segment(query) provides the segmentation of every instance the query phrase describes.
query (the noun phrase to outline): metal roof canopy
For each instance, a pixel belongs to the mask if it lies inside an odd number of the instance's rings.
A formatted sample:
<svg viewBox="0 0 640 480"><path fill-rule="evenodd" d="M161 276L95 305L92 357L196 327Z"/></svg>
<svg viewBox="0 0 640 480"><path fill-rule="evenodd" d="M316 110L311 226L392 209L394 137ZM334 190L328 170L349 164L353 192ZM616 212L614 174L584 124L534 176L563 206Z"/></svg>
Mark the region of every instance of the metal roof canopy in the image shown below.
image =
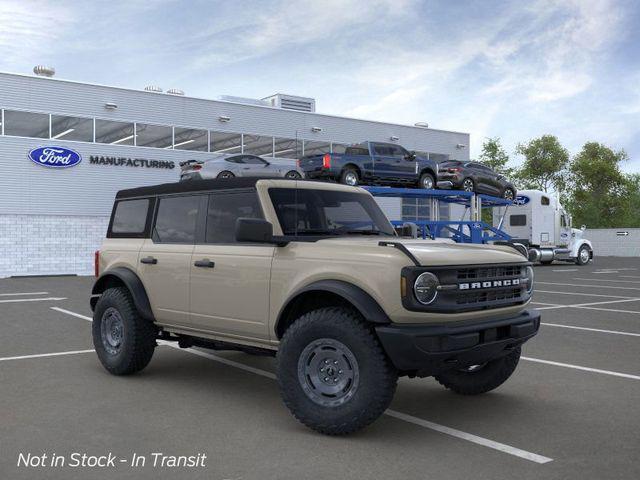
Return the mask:
<svg viewBox="0 0 640 480"><path fill-rule="evenodd" d="M491 208L499 206L507 206L512 205L512 201L501 198L483 194L476 194L472 192L453 190L420 189L412 188L404 188L382 187L373 186L369 187L365 186L364 189L370 192L373 196L380 197L414 198L435 199L449 203L455 203L470 207L474 196L480 197L482 204L482 208Z"/></svg>

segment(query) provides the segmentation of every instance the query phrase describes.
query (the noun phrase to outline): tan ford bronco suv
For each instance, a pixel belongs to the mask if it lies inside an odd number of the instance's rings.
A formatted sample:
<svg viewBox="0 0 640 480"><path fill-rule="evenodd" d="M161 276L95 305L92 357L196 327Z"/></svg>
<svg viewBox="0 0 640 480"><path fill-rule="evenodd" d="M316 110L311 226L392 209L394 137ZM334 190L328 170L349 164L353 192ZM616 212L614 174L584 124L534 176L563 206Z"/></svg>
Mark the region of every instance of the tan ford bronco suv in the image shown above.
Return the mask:
<svg viewBox="0 0 640 480"><path fill-rule="evenodd" d="M111 374L124 375L140 371L149 363L158 340L177 342L179 346L242 351L275 356L277 377L284 402L299 421L324 434L347 434L370 424L387 409L395 392L398 376L433 377L445 387L466 396L491 391L507 380L518 365L522 344L537 333L540 321L538 312L526 310L533 290L533 269L525 258L510 246L463 245L444 240L421 240L399 237L371 195L361 188L309 181L241 178L198 180L118 191L106 238L96 257L97 280L92 290L93 340L100 361Z"/></svg>

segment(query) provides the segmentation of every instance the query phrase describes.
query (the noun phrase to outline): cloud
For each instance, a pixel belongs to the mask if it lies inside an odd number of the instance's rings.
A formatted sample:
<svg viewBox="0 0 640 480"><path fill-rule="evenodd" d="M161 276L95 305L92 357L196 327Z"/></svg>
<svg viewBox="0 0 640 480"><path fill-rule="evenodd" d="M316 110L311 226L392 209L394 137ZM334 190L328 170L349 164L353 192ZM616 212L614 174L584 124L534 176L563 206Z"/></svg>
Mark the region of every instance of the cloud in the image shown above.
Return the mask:
<svg viewBox="0 0 640 480"><path fill-rule="evenodd" d="M24 59L42 56L45 60L55 49L55 43L64 36L69 26L73 23L74 17L72 11L57 3L44 1L0 0L0 61L4 69L20 68L24 63Z"/></svg>

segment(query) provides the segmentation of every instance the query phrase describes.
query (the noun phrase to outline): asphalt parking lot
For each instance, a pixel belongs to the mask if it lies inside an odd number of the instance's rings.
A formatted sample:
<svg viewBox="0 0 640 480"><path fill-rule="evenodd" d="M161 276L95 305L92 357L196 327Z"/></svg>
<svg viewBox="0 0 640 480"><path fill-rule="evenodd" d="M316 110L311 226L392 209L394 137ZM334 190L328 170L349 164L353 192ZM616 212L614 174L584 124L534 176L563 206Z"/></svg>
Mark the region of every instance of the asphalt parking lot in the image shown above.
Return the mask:
<svg viewBox="0 0 640 480"><path fill-rule="evenodd" d="M237 353L181 350L165 345L158 347L151 363L142 373L129 377L112 377L101 366L92 350L88 295L93 279L88 277L13 278L0 281L0 479L73 478L178 478L245 479L359 478L502 479L640 478L640 282L640 259L600 258L586 267L564 264L536 267L536 291L533 306L542 310L544 323L538 336L524 346L523 357L514 376L498 390L479 397L462 397L445 390L432 379L401 379L391 409L367 430L345 438L324 437L297 423L282 404L273 376L273 359ZM145 467L133 467L130 462L102 468L40 467L17 466L20 453L68 455L74 452L131 459L133 454L148 457ZM174 455L206 454L206 467L153 468L149 461L153 452Z"/></svg>

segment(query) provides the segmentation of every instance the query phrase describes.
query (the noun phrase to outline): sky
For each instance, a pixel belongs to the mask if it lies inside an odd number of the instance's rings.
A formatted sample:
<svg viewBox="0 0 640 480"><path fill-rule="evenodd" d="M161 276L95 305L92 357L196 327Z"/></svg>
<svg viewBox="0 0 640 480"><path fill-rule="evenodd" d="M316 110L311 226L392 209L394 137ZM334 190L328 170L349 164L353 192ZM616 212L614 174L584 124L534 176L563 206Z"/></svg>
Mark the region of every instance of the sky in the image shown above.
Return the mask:
<svg viewBox="0 0 640 480"><path fill-rule="evenodd" d="M515 146L543 134L553 134L575 155L586 141L597 141L629 153L623 170L640 173L640 2L633 0L534 0L526 1L334 0L190 1L164 0L130 1L0 0L0 71L29 74L36 63L55 66L57 78L134 88L150 85L182 89L190 96L212 98L227 95L262 98L277 92L316 98L317 112L411 125L421 120L433 128L471 133L470 156L477 156L486 137L499 137L517 165L522 159L514 155Z"/></svg>

